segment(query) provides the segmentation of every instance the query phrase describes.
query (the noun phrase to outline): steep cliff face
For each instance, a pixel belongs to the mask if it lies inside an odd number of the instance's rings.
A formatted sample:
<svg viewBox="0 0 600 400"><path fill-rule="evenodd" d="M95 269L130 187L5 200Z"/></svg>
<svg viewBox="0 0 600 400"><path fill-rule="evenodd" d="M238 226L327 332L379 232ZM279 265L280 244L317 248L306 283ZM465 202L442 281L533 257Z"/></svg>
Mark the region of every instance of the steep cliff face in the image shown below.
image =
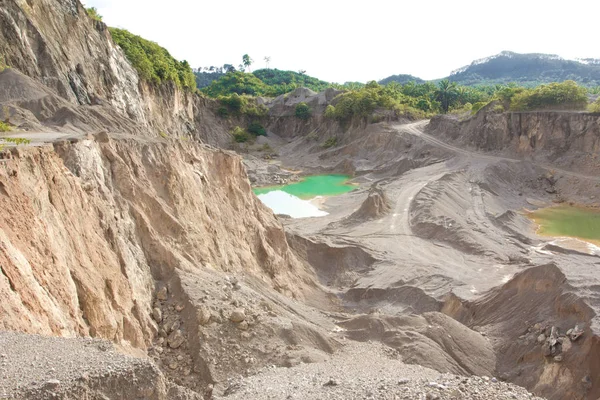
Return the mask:
<svg viewBox="0 0 600 400"><path fill-rule="evenodd" d="M596 156L600 148L600 116L596 114L572 112L521 112L495 113L482 110L469 119L462 121L446 116L434 117L428 127L428 132L437 136L455 141L461 145L487 151L501 151L511 155L523 158L549 162L557 166L577 168L579 172L595 172L600 166Z"/></svg>
<svg viewBox="0 0 600 400"><path fill-rule="evenodd" d="M60 96L72 103L84 105L98 104L105 99L114 107L136 121L145 122L147 117L140 101L140 94L137 74L127 61L118 47L113 44L106 26L87 17L85 9L78 0L3 0L0 10L0 51L6 64L43 83Z"/></svg>
<svg viewBox="0 0 600 400"><path fill-rule="evenodd" d="M0 98L0 103L6 110L3 119L8 117L19 127L30 130L77 131L97 131L99 126L111 131L147 135L190 136L208 143L221 145L230 141L227 131L205 108L207 101L196 94L182 90L170 82L154 85L140 80L137 73L127 60L122 50L113 42L107 27L104 23L92 20L78 0L3 0L0 4L0 64L5 64L41 84L34 92L21 93L10 101ZM62 111L56 118L56 111Z"/></svg>
<svg viewBox="0 0 600 400"><path fill-rule="evenodd" d="M158 282L168 281L175 270L191 272L205 269L248 274L289 295L302 295L303 281L310 282L308 275L288 247L283 230L276 218L253 196L241 162L233 154L188 143L170 143L129 138L115 141L102 134L97 140L91 139L13 151L12 158L3 162L0 169L0 202L4 211L0 216L1 269L0 290L1 328L26 332L66 336L92 335L145 348L158 329L151 319L153 295Z"/></svg>

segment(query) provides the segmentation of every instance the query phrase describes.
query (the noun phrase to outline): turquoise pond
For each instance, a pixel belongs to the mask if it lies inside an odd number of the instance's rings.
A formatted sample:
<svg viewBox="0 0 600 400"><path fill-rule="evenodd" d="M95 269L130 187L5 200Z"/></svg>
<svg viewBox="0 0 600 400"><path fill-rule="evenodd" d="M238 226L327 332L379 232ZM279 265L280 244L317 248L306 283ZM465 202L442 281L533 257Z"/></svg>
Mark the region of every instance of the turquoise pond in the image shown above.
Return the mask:
<svg viewBox="0 0 600 400"><path fill-rule="evenodd" d="M330 196L339 195L351 191L357 187L347 183L350 177L345 175L316 175L303 178L302 181L286 185L255 188L254 192L264 204L270 208L277 214L285 214L289 215L293 218L314 217L328 215L325 211L320 210L317 205L309 200L324 196Z"/></svg>

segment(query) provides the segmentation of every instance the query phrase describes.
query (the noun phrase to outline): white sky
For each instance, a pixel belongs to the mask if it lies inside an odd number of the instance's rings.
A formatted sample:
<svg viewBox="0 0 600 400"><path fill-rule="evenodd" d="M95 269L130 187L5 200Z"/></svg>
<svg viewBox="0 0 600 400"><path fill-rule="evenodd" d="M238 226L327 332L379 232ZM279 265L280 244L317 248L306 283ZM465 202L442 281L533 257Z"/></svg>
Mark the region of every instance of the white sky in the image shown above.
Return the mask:
<svg viewBox="0 0 600 400"><path fill-rule="evenodd" d="M571 0L567 2L531 0L507 0L491 2L479 0L428 0L400 1L373 0L365 1L313 0L286 1L278 0L160 0L82 0L87 6L96 6L107 24L125 29L162 45L177 59L186 59L193 67L229 64L240 65L243 54L248 53L255 61L252 69L265 68L264 56L271 56L270 67L287 70L306 70L308 75L334 82L379 80L394 74L410 74L426 79L440 78L476 59L496 54L503 50L557 54L567 58L600 58L600 51L594 40L597 36L597 19L600 14L600 2L596 0Z"/></svg>

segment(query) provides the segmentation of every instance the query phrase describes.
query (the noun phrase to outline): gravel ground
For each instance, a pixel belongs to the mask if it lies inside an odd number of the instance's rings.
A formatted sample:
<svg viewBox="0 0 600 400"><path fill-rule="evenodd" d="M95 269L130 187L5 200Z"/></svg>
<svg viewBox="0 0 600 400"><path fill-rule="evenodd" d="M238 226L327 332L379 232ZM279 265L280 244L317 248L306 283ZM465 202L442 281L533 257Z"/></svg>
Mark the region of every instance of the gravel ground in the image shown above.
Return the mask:
<svg viewBox="0 0 600 400"><path fill-rule="evenodd" d="M232 399L421 399L425 400L468 399L507 399L541 399L530 394L523 388L502 382L498 382L495 378L481 377L464 377L441 373L420 366L404 364L397 358L397 354L386 347L373 343L357 343L353 342L346 345L345 350L328 362L315 364L304 364L291 368L265 368L256 376L231 380L222 398Z"/></svg>
<svg viewBox="0 0 600 400"><path fill-rule="evenodd" d="M74 386L79 387L83 384L93 385L94 381L108 382L124 378L140 379L140 385L148 385L147 379L154 379L159 372L149 361L128 356L115 352L112 344L106 341L91 339L67 339L23 334L11 332L0 332L0 399L29 398L63 398L57 394L72 391Z"/></svg>

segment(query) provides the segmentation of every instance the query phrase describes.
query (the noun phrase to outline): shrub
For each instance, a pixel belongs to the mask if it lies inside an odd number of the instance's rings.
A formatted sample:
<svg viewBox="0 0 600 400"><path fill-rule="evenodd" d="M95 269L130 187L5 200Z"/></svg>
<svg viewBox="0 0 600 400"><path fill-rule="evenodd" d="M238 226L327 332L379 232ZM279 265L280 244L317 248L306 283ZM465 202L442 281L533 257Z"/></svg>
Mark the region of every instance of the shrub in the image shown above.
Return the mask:
<svg viewBox="0 0 600 400"><path fill-rule="evenodd" d="M7 68L9 68L5 61L4 57L2 56L0 56L0 72L4 71Z"/></svg>
<svg viewBox="0 0 600 400"><path fill-rule="evenodd" d="M233 137L233 140L238 143L244 143L250 141L251 141L252 137L251 136L247 131L242 128L238 126L237 126L232 129L231 133Z"/></svg>
<svg viewBox="0 0 600 400"><path fill-rule="evenodd" d="M374 123L373 124L381 122L385 120L385 116L380 114L373 114L370 118L370 123Z"/></svg>
<svg viewBox="0 0 600 400"><path fill-rule="evenodd" d="M12 143L16 145L23 145L30 144L31 142L31 140L24 138L2 138L4 141Z"/></svg>
<svg viewBox="0 0 600 400"><path fill-rule="evenodd" d="M242 97L235 93L228 96L219 96L218 101L223 105L227 107L229 111L237 114L241 112L243 106L245 101Z"/></svg>
<svg viewBox="0 0 600 400"><path fill-rule="evenodd" d="M269 94L270 88L266 85L262 81L252 74L239 71L229 72L217 80L213 81L210 85L202 89L203 92L212 97L226 96L232 94L257 96Z"/></svg>
<svg viewBox="0 0 600 400"><path fill-rule="evenodd" d="M547 85L541 85L532 89L526 89L513 96L510 105L511 110L521 111L557 107L573 109L583 109L587 104L587 92L585 88L578 86L576 82L572 81L566 81L561 83L551 83Z"/></svg>
<svg viewBox="0 0 600 400"><path fill-rule="evenodd" d="M252 117L260 118L266 116L269 110L262 104L258 104L254 98L244 95L239 95L234 93L226 96L224 95L219 96L218 100L223 106L227 107L226 111L236 115L243 114ZM224 111L222 110L219 115L223 116ZM219 113L218 109L216 113Z"/></svg>
<svg viewBox="0 0 600 400"><path fill-rule="evenodd" d="M196 91L196 80L193 72L187 61L178 61L171 56L168 51L157 44L142 38L123 29L109 28L112 38L117 45L122 48L126 56L143 80L159 84L166 82L172 82L179 87L189 90Z"/></svg>
<svg viewBox="0 0 600 400"><path fill-rule="evenodd" d="M594 113L600 113L600 100L599 98L596 102L592 103L588 106L588 111Z"/></svg>
<svg viewBox="0 0 600 400"><path fill-rule="evenodd" d="M260 118L266 116L268 112L268 108L265 105L256 103L256 99L250 99L245 105L242 110L242 114L252 117Z"/></svg>
<svg viewBox="0 0 600 400"><path fill-rule="evenodd" d="M492 112L497 113L503 113L505 111L505 107L501 104L498 104L493 107Z"/></svg>
<svg viewBox="0 0 600 400"><path fill-rule="evenodd" d="M227 108L223 106L222 106L217 109L217 115L222 118L226 118L229 116L229 112Z"/></svg>
<svg viewBox="0 0 600 400"><path fill-rule="evenodd" d="M97 21L101 22L103 18L102 17L98 12L96 8L97 7L89 7L91 8L86 8L87 13L90 18L96 21Z"/></svg>
<svg viewBox="0 0 600 400"><path fill-rule="evenodd" d="M489 103L483 102L475 102L477 103L473 104L471 110L472 114L473 114L477 113L480 109L487 105Z"/></svg>
<svg viewBox="0 0 600 400"><path fill-rule="evenodd" d="M257 122L253 122L251 123L250 123L247 130L256 136L266 136L266 131L264 127L264 126Z"/></svg>
<svg viewBox="0 0 600 400"><path fill-rule="evenodd" d="M11 126L4 122L0 121L0 132L10 132L12 130Z"/></svg>
<svg viewBox="0 0 600 400"><path fill-rule="evenodd" d="M322 146L324 148L329 148L333 147L337 145L337 137L331 137L324 142Z"/></svg>
<svg viewBox="0 0 600 400"><path fill-rule="evenodd" d="M312 113L310 108L306 103L302 102L296 105L295 110L295 116L300 119L302 120L306 120L310 119Z"/></svg>
<svg viewBox="0 0 600 400"><path fill-rule="evenodd" d="M327 118L335 118L336 112L336 110L334 106L332 105L328 105L325 110L324 115Z"/></svg>

